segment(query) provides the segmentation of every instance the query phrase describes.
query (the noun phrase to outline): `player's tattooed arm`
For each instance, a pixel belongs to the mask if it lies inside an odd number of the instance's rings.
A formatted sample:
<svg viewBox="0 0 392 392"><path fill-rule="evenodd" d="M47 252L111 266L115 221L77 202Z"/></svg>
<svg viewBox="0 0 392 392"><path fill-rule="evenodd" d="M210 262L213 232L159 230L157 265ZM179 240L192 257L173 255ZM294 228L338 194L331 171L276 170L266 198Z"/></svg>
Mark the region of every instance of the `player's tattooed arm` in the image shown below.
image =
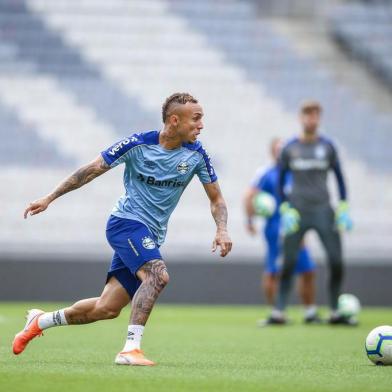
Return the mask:
<svg viewBox="0 0 392 392"><path fill-rule="evenodd" d="M24 213L24 218L27 218L28 214L33 215L37 214L46 210L49 204L59 197L84 185L101 175L110 169L110 167L104 160L100 154L95 160L81 167L64 180L48 195L29 204Z"/></svg>
<svg viewBox="0 0 392 392"><path fill-rule="evenodd" d="M217 181L213 183L204 184L204 188L210 200L211 208L211 212L216 224L217 228L216 235L212 247L212 251L215 252L218 246L221 248L220 256L225 257L231 250L232 246L232 242L228 234L227 227L228 214L227 209L226 203L222 195L218 182Z"/></svg>
<svg viewBox="0 0 392 392"><path fill-rule="evenodd" d="M48 195L51 202L64 194L77 189L91 181L95 178L101 175L110 169L110 167L104 160L102 156L98 156L95 160L83 166L77 170L57 186L52 193Z"/></svg>

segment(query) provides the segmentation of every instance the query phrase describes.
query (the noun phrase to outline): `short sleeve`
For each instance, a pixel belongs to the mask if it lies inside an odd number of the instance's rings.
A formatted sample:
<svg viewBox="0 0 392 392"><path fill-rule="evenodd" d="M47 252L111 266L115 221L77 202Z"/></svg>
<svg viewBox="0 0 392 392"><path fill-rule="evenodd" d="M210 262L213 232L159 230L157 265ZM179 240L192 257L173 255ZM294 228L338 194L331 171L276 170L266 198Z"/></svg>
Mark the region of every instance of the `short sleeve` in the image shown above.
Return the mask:
<svg viewBox="0 0 392 392"><path fill-rule="evenodd" d="M197 151L201 154L201 158L196 168L196 173L198 176L201 182L205 184L208 183L212 183L216 181L218 179L212 164L211 162L211 158L203 147L200 147Z"/></svg>
<svg viewBox="0 0 392 392"><path fill-rule="evenodd" d="M264 176L266 172L267 171L265 167L259 167L250 182L250 186L253 188L259 188Z"/></svg>
<svg viewBox="0 0 392 392"><path fill-rule="evenodd" d="M107 164L112 168L118 165L127 161L130 157L130 152L132 148L140 144L141 144L140 136L138 133L133 135L125 138L117 142L105 150L101 152L101 155Z"/></svg>

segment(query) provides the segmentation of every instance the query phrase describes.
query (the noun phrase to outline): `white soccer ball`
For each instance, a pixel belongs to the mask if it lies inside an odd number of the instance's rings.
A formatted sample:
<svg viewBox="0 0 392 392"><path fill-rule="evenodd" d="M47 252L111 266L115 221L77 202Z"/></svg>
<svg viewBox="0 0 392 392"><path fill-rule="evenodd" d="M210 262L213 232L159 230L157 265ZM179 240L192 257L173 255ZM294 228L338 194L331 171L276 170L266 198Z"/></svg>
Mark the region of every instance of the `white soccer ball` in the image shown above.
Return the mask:
<svg viewBox="0 0 392 392"><path fill-rule="evenodd" d="M261 192L254 196L253 203L254 209L256 214L267 218L273 215L277 207L275 198L269 193L265 192Z"/></svg>
<svg viewBox="0 0 392 392"><path fill-rule="evenodd" d="M365 346L368 358L371 361L377 365L392 365L392 326L379 326L371 331L367 336Z"/></svg>
<svg viewBox="0 0 392 392"><path fill-rule="evenodd" d="M350 317L358 315L361 309L361 305L359 299L355 296L351 294L343 294L339 296L338 301L338 310L339 314L344 315L342 316Z"/></svg>

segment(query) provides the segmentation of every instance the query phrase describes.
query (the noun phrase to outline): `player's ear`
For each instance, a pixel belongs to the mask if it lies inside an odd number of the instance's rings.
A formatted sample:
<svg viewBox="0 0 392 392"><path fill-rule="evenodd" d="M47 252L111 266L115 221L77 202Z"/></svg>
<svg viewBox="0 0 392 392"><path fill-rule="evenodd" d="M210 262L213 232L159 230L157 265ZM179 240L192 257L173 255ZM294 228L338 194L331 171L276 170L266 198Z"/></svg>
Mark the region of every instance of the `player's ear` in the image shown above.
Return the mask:
<svg viewBox="0 0 392 392"><path fill-rule="evenodd" d="M180 119L178 115L176 114L171 114L169 118L169 122L171 126L176 127L179 125Z"/></svg>

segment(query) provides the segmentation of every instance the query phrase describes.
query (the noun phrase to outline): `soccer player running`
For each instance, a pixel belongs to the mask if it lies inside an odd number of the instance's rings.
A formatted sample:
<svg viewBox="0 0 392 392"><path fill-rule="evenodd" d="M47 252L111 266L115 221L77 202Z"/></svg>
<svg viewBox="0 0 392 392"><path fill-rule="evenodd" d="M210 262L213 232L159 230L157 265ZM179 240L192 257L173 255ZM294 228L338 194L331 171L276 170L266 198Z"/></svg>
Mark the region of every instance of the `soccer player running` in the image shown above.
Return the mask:
<svg viewBox="0 0 392 392"><path fill-rule="evenodd" d="M212 252L220 246L220 254L223 258L231 251L232 243L227 231L227 209L209 156L197 139L203 127L203 109L195 98L187 93L175 93L166 99L162 108L163 130L137 133L125 138L101 153L96 159L80 168L56 187L52 193L31 203L24 212L24 217L41 213L57 198L86 184L121 163L125 163L124 176L125 194L120 198L113 210L106 227L107 239L114 252L105 287L100 297L81 300L69 307L46 313L37 309L28 311L26 327L14 337L13 351L16 355L22 353L29 342L47 328L76 324L84 324L117 317L125 306L131 302L131 313L127 336L123 350L115 357L115 363L122 365L155 365L146 358L140 348L144 328L157 299L169 280L168 271L159 250L164 241L169 218L177 204L181 195L195 174L199 177L210 200L211 212L217 227L212 246Z"/></svg>
<svg viewBox="0 0 392 392"><path fill-rule="evenodd" d="M263 236L266 243L267 249L265 260L265 269L262 280L262 284L267 302L271 305L275 304L275 299L278 286L280 267L278 263L281 253L281 216L279 210L281 199L278 189L279 170L278 161L282 143L281 139L275 138L271 141L270 148L271 157L273 161L273 165L266 169L259 169L256 174L250 186L246 191L244 201L245 209L247 217L247 230L252 235L257 233L254 223L255 210L253 201L256 195L260 192L266 192L275 198L277 208L272 214L266 218L263 232ZM308 249L302 245L297 259L294 272L300 276L300 295L305 308L304 323L317 323L321 321L317 313L317 308L315 305L315 264L310 255ZM272 324L281 324L283 319L273 317L262 321L259 325ZM286 179L286 186L290 187L289 179Z"/></svg>
<svg viewBox="0 0 392 392"><path fill-rule="evenodd" d="M306 232L312 228L316 231L327 253L330 271L329 284L329 301L331 309L329 323L354 325L357 321L352 317L346 317L340 314L337 307L343 276L343 268L342 249L340 231L345 230L350 230L352 226L347 199L347 192L338 154L333 142L318 133L322 109L321 105L315 101L308 101L303 104L300 111L300 119L302 126L302 132L300 136L292 139L282 150L279 162L280 171L279 180L279 189L283 202L280 208L282 216L282 226L285 234L284 243L284 263L281 275L279 293L277 303L271 318L285 324L286 318L284 313L291 287L292 277L302 240ZM327 175L331 169L334 173L337 181L340 200L335 212L331 206L327 185ZM291 192L287 196L284 188L288 172L292 173L293 179Z"/></svg>

